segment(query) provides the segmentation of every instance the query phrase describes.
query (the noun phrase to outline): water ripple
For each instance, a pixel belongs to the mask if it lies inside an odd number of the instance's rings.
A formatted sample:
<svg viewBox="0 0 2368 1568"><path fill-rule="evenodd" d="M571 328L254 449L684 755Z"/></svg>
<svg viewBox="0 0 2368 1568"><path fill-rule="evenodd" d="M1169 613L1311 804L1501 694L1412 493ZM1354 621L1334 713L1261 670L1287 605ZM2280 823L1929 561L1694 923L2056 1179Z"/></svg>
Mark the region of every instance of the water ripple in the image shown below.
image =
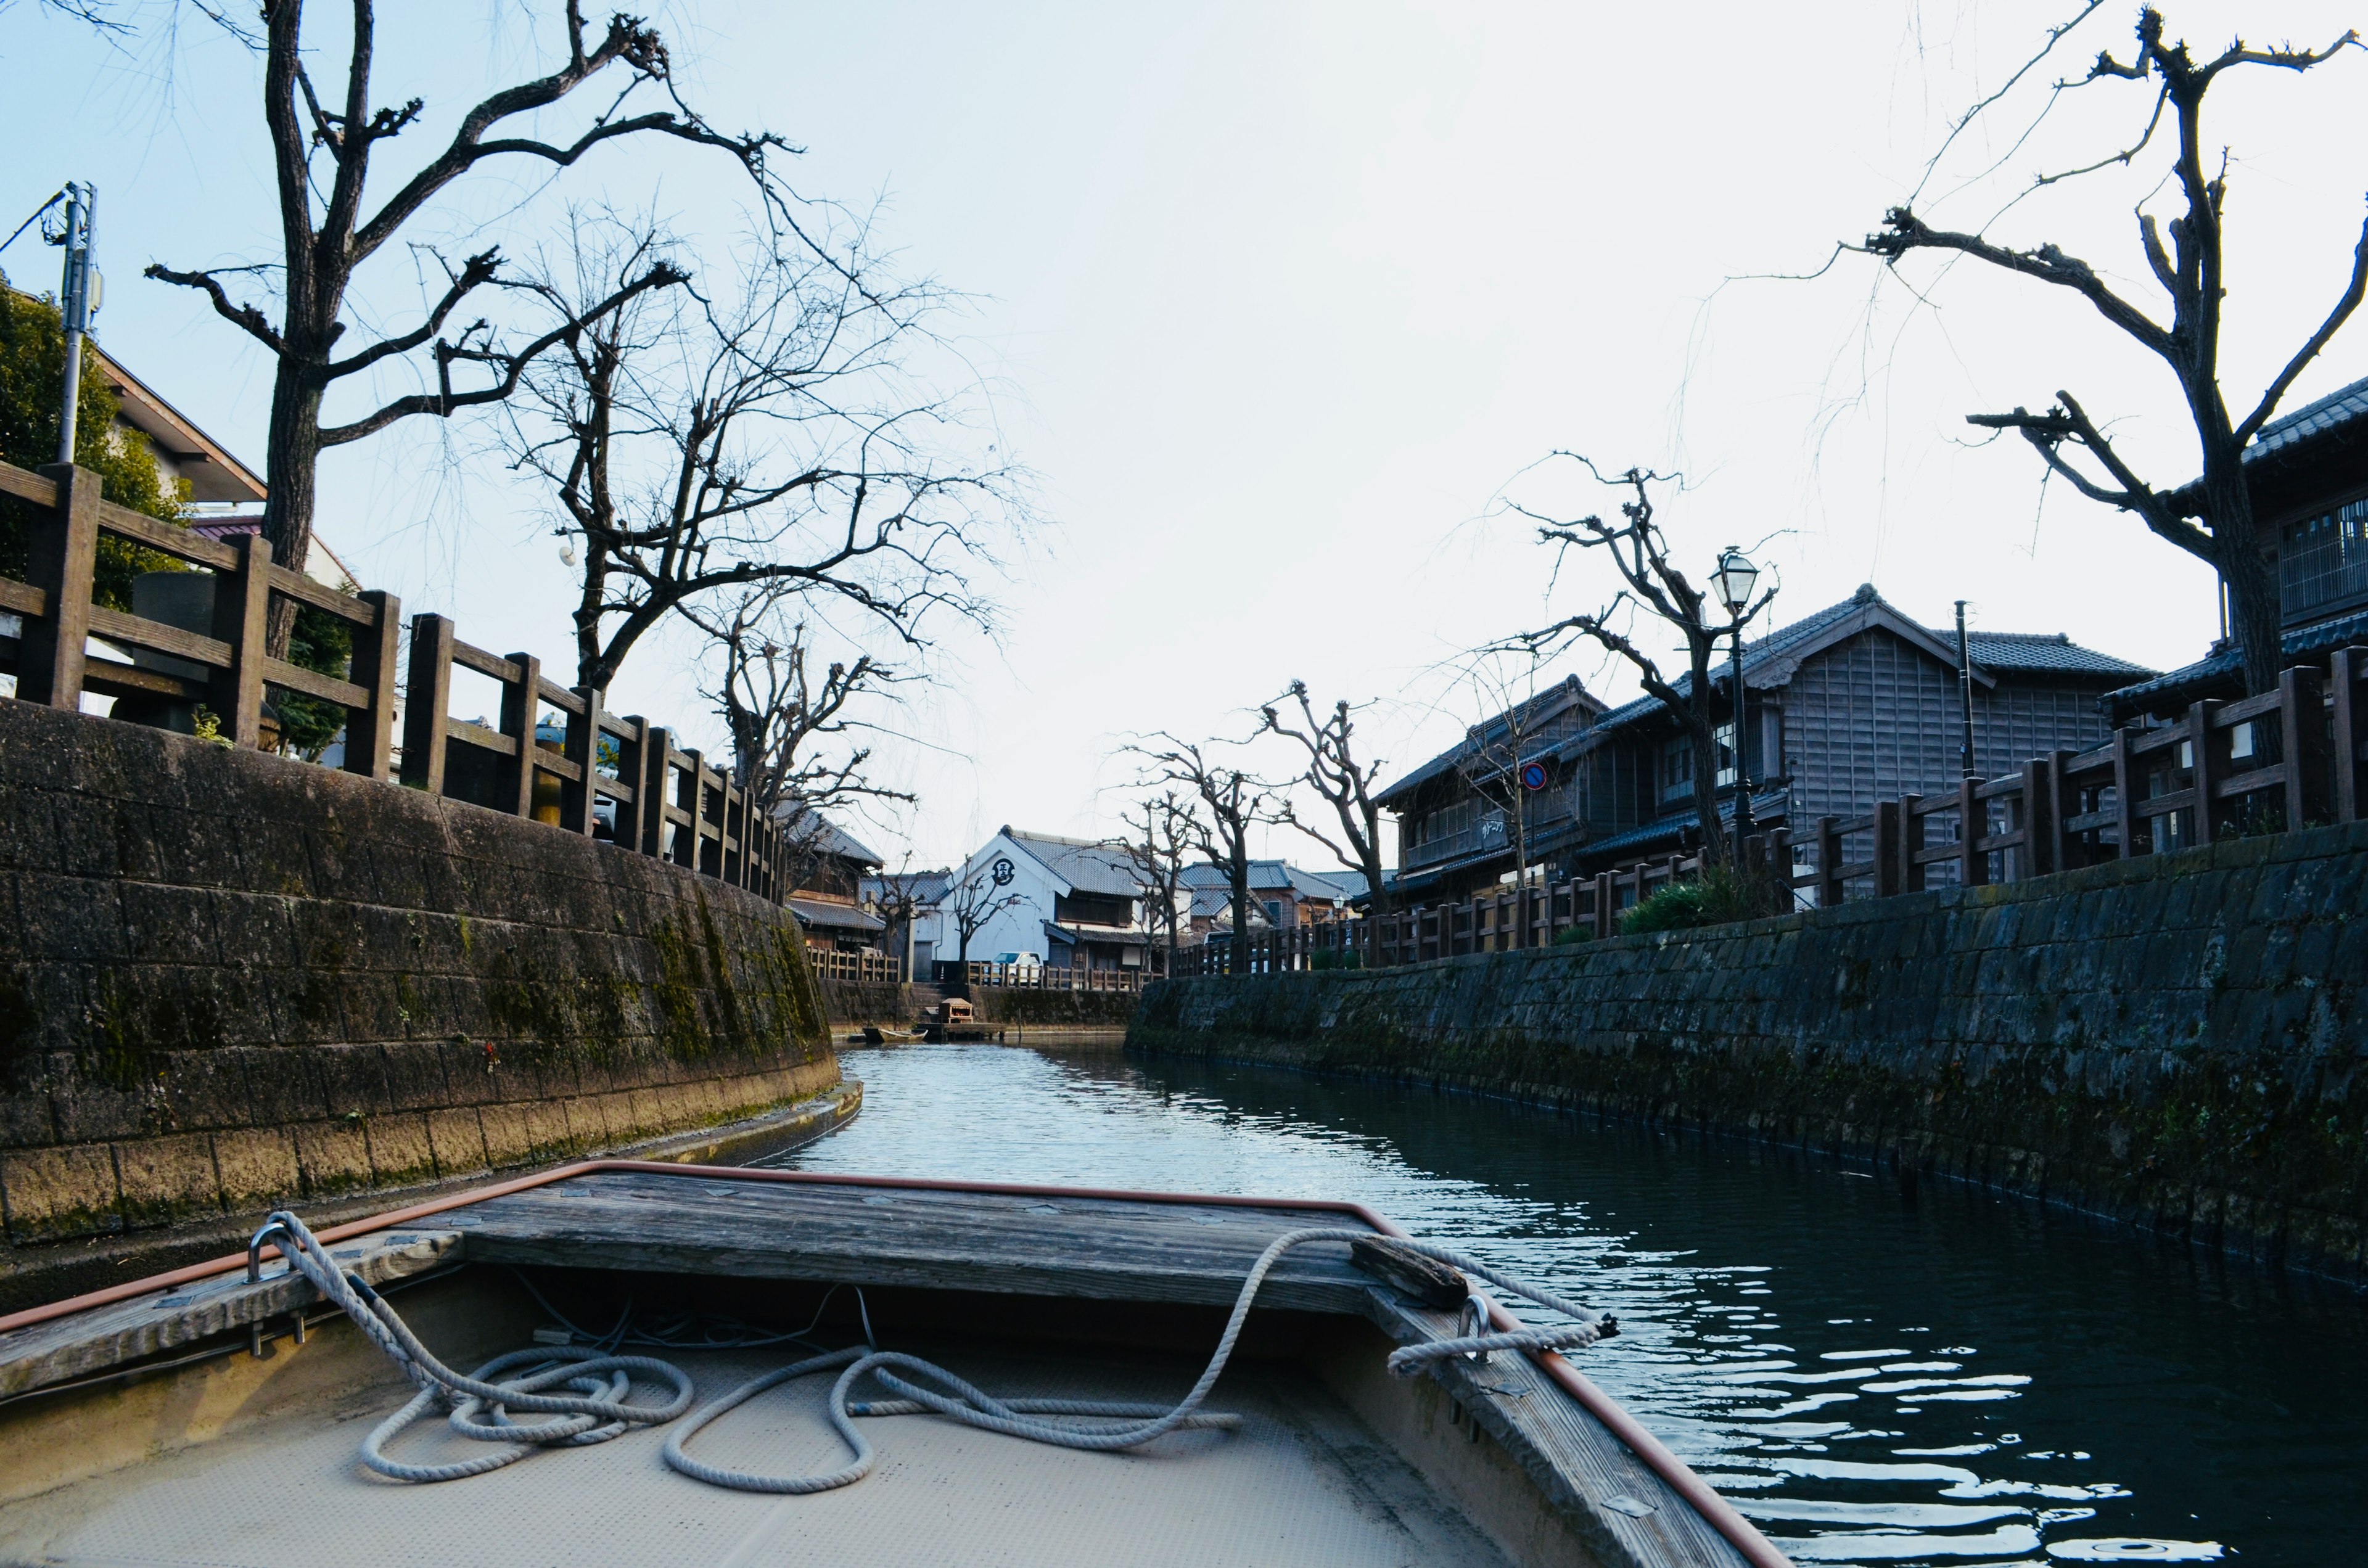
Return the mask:
<svg viewBox="0 0 2368 1568"><path fill-rule="evenodd" d="M785 1162L802 1168L1361 1200L1406 1225L1618 1313L1623 1334L1587 1352L1587 1370L1804 1562L1998 1568L2047 1562L2196 1562L2240 1551L2249 1562L2356 1561L2356 1519L2368 1505L2368 1441L2356 1403L2368 1381L2368 1334L2359 1296L2242 1271L1949 1184L1909 1189L1826 1161L1463 1099L1261 1072L976 1045L847 1051L846 1070L867 1083L864 1114L846 1131Z"/></svg>

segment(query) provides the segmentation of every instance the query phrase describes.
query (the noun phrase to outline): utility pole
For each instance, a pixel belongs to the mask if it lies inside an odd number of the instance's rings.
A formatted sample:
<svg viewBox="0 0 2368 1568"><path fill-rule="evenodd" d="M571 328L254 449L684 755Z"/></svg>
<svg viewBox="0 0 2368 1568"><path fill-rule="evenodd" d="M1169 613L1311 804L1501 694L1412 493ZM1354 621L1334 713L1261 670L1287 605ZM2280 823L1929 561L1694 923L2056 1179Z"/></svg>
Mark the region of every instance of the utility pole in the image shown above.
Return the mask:
<svg viewBox="0 0 2368 1568"><path fill-rule="evenodd" d="M65 251L61 299L64 330L64 363L60 446L57 460L62 465L74 462L82 345L94 308L92 255L95 227L96 193L93 185L69 183L65 187L67 209L62 244Z"/></svg>
<svg viewBox="0 0 2368 1568"><path fill-rule="evenodd" d="M1966 600L1955 600L1957 651L1958 654L1963 726L1961 751L1961 774L1965 777L1975 777L1975 767L1972 705L1973 685L1971 678L1969 650L1965 615Z"/></svg>

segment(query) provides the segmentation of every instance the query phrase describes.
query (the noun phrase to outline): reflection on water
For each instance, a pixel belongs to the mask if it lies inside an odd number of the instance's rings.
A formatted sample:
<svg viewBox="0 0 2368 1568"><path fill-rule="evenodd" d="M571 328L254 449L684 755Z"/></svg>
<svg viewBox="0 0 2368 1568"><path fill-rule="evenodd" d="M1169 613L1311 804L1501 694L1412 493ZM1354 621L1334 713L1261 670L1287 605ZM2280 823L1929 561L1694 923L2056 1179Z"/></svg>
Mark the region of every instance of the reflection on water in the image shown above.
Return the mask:
<svg viewBox="0 0 2368 1568"><path fill-rule="evenodd" d="M1582 1353L1587 1369L1803 1563L1949 1564L2212 1561L2326 1564L2368 1561L2358 1521L2368 1500L2368 1317L2357 1294L2248 1270L1945 1183L1905 1193L1895 1180L1798 1155L1545 1114L1493 1102L1246 1069L975 1045L848 1051L841 1062L867 1088L858 1122L782 1163L809 1169L1346 1199L1619 1314L1622 1336Z"/></svg>

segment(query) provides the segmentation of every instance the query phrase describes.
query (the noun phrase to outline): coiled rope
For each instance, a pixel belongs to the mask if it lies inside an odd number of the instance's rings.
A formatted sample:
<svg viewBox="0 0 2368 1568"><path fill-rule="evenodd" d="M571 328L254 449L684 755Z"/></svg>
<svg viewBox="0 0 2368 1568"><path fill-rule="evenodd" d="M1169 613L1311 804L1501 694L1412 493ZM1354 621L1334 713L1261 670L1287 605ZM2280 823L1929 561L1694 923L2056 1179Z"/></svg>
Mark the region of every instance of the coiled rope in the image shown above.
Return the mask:
<svg viewBox="0 0 2368 1568"><path fill-rule="evenodd" d="M1266 1275L1287 1251L1308 1243L1372 1241L1370 1230L1326 1227L1288 1232L1269 1245L1247 1274L1209 1365L1182 1401L1173 1407L1053 1400L997 1401L932 1363L910 1356L856 1347L810 1358L755 1379L710 1404L669 1435L663 1452L668 1466L702 1482L739 1490L794 1494L825 1491L853 1483L872 1470L876 1454L850 1418L932 1412L975 1427L1070 1449L1107 1451L1136 1448L1181 1428L1239 1426L1238 1415L1198 1411L1224 1369ZM773 1476L727 1470L692 1458L685 1446L704 1426L780 1383L841 1366L825 1410L830 1423L852 1452L852 1461L837 1471L802 1476ZM1566 1324L1463 1335L1403 1346L1385 1363L1391 1374L1409 1378L1431 1363L1457 1356L1483 1357L1498 1350L1543 1351L1583 1347L1617 1331L1613 1320L1492 1268L1463 1254L1433 1244L1393 1238L1394 1245L1448 1264L1574 1320ZM867 1373L899 1400L850 1403L849 1392ZM1087 1426L1036 1417L1101 1418L1101 1425ZM899 1370L940 1385L937 1390L898 1375ZM1112 1417L1135 1424L1112 1426Z"/></svg>
<svg viewBox="0 0 2368 1568"><path fill-rule="evenodd" d="M1244 1280L1212 1359L1183 1400L1172 1407L1117 1402L994 1398L934 1363L866 1344L803 1359L750 1381L706 1406L669 1435L662 1454L668 1466L697 1480L736 1490L803 1494L844 1487L869 1474L877 1457L853 1418L934 1413L981 1429L1075 1449L1110 1451L1137 1448L1179 1429L1237 1429L1239 1415L1199 1410L1225 1369L1265 1277L1286 1253L1305 1244L1372 1242L1369 1230L1323 1227L1285 1233L1269 1243ZM291 1267L339 1308L419 1386L419 1394L363 1440L362 1461L378 1473L415 1483L452 1480L501 1468L543 1447L586 1445L611 1440L633 1426L671 1423L689 1406L693 1382L678 1367L655 1358L609 1354L589 1346L538 1347L502 1355L465 1378L436 1360L376 1290L343 1269L295 1214L277 1210L249 1245L251 1275L264 1242L277 1233ZM716 1419L773 1387L833 1368L843 1368L828 1396L827 1418L854 1457L838 1471L802 1476L771 1476L713 1466L686 1453L688 1440ZM1565 1324L1457 1335L1403 1346L1387 1358L1388 1372L1405 1378L1452 1357L1580 1348L1618 1332L1613 1320L1446 1247L1393 1237L1389 1244L1453 1267L1572 1320ZM459 1435L505 1447L480 1457L441 1465L408 1465L386 1458L383 1446L440 1403L450 1406L450 1426ZM675 1397L660 1406L625 1402L634 1372L669 1382ZM868 1375L896 1398L853 1402L848 1394ZM1475 1294L1465 1309L1465 1321L1488 1322L1486 1301ZM512 1410L557 1417L530 1426L511 1421ZM534 1369L501 1383L495 1375L521 1366ZM542 1392L554 1386L576 1390L574 1395Z"/></svg>
<svg viewBox="0 0 2368 1568"><path fill-rule="evenodd" d="M363 1439L361 1460L372 1471L400 1481L439 1482L480 1474L515 1462L544 1446L583 1446L610 1440L635 1426L664 1424L680 1416L694 1397L694 1384L681 1369L655 1358L606 1355L576 1346L537 1347L499 1356L467 1377L450 1369L427 1351L393 1308L361 1278L340 1269L325 1247L294 1213L274 1211L249 1245L251 1274L264 1241L277 1233L290 1267L341 1310L418 1386L420 1393ZM450 1408L450 1426L459 1435L504 1447L476 1458L440 1465L411 1465L390 1460L383 1446L442 1403ZM660 1406L625 1402L634 1372L672 1383L675 1395ZM509 1418L512 1410L557 1417L536 1425L518 1425ZM491 1381L500 1372L529 1364L538 1369L503 1382ZM573 1395L541 1392L554 1386L576 1390Z"/></svg>

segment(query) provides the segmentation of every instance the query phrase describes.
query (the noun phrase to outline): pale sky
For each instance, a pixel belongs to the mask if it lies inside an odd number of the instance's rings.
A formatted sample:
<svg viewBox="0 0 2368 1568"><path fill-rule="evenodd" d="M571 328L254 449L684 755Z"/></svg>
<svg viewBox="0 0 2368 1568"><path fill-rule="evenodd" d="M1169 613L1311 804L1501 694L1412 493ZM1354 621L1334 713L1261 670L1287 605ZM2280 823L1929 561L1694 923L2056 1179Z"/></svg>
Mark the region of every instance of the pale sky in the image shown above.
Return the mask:
<svg viewBox="0 0 2368 1568"><path fill-rule="evenodd" d="M689 96L720 128L770 128L807 149L791 172L804 193L885 206L880 228L903 267L973 296L959 331L999 449L1036 474L1044 528L1010 555L999 646L953 629L879 752L884 777L920 792L919 810L856 829L895 862L955 860L999 824L1088 836L1116 831L1130 731L1235 736L1289 679L1372 706L1359 735L1400 771L1451 743L1480 709L1458 652L1605 599L1600 567L1564 572L1501 507L1508 496L1567 514L1616 501L1529 471L1556 448L1686 474L1662 520L1692 562L1740 541L1782 577L1779 621L1815 611L1866 583L1931 625L1965 597L1982 628L2053 632L2160 668L2198 657L2217 629L2210 574L2121 516L2051 486L2021 442L1975 445L1962 415L2076 392L2164 485L2192 472L2193 450L2169 374L2078 302L2026 280L1915 258L1897 281L1850 256L1813 282L1728 280L1815 270L1918 185L1951 119L2024 61L2061 6L1366 5L671 5L659 13ZM98 184L105 346L258 469L271 369L244 336L141 268L267 259L277 230L254 62L199 24L115 49L22 0L0 9L6 227L70 177ZM483 458L484 428L413 426L324 463L319 532L368 583L458 618L464 639L573 669L569 582L536 494ZM2229 396L2241 412L2340 290L2368 181L2358 117L2368 56L2355 51L2304 79L2255 70L2215 88L2210 134L2231 148ZM379 100L428 99L427 122L382 155L405 171L486 87L547 69L559 46L542 5L385 6ZM2038 172L2110 153L2144 121L2143 91L2114 83L2066 97L2020 149L2038 96L2018 96L1941 165L1920 206L1953 226L1981 226ZM2152 304L2131 212L2163 173L2140 164L2025 200L1990 231L2013 244L2064 243ZM729 232L734 181L678 151L624 149L585 163L557 188ZM2174 6L2175 35L2325 43L2352 18L2327 5ZM611 702L715 741L677 639L638 651ZM446 210L524 252L555 197L486 179ZM2032 80L2079 71L2100 46L2125 52L2134 6L2106 6ZM2290 408L2368 371L2368 328L2353 327L2293 391ZM370 285L373 319L400 320L417 290L406 260L390 260ZM15 282L53 288L56 254L21 240L0 258ZM1608 700L1634 694L1618 671L1588 655L1565 665ZM1320 847L1277 838L1275 850L1320 867Z"/></svg>

